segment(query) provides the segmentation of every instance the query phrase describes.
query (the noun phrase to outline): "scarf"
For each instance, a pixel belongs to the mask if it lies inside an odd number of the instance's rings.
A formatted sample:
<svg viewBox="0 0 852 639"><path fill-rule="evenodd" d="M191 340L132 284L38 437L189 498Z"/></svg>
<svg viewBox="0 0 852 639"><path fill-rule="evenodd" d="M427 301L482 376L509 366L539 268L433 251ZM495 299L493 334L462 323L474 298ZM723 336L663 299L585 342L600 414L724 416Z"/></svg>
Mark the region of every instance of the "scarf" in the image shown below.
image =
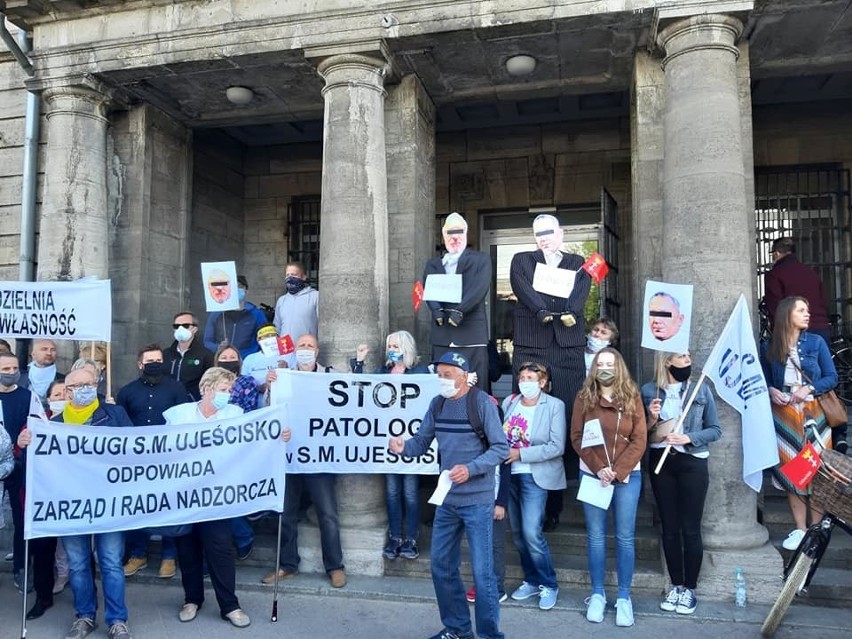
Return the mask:
<svg viewBox="0 0 852 639"><path fill-rule="evenodd" d="M64 423L82 425L90 422L94 413L99 406L99 400L95 399L89 406L78 408L73 406L71 402L67 403L62 413Z"/></svg>
<svg viewBox="0 0 852 639"><path fill-rule="evenodd" d="M453 254L451 253L446 253L442 259L442 263L444 267L447 274L456 274L457 265L459 260L461 256L464 251L459 251L461 252Z"/></svg>

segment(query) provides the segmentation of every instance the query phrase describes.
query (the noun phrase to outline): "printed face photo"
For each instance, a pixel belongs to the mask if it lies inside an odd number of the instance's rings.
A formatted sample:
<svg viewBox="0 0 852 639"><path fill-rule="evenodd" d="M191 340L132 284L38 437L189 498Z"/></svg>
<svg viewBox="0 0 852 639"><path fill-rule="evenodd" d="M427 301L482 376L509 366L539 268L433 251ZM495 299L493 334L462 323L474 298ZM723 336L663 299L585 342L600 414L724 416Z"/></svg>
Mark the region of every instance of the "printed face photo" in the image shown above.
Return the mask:
<svg viewBox="0 0 852 639"><path fill-rule="evenodd" d="M676 299L667 294L657 294L651 298L648 308L649 323L651 332L655 339L662 341L667 340L675 336L679 331L684 320L684 316L681 312Z"/></svg>
<svg viewBox="0 0 852 639"><path fill-rule="evenodd" d="M222 304L231 297L231 283L229 277L224 271L216 269L211 272L208 279L208 288L210 296L217 303Z"/></svg>

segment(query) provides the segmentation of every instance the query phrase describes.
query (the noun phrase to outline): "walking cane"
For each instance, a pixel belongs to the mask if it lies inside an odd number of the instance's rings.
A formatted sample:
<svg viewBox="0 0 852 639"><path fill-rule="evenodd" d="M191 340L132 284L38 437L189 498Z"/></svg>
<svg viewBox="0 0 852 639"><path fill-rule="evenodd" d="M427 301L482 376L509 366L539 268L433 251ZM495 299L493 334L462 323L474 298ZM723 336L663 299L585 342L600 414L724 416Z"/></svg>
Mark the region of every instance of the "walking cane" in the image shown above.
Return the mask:
<svg viewBox="0 0 852 639"><path fill-rule="evenodd" d="M278 592L280 557L280 545L282 533L282 525L283 511L279 513L276 550L275 573L271 622L275 623L278 619Z"/></svg>
<svg viewBox="0 0 852 639"><path fill-rule="evenodd" d="M29 541L27 538L25 541L24 555L23 590L22 626L21 633L21 639L26 639L27 631L26 625L27 603L28 567L29 569Z"/></svg>

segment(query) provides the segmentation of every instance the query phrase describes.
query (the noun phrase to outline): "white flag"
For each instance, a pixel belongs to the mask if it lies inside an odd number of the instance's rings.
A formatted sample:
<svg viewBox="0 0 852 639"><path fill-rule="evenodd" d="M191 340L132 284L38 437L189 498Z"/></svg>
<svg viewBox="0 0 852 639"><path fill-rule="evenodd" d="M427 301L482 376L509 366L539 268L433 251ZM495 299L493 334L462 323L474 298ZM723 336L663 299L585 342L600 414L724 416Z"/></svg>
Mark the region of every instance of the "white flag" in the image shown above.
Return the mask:
<svg viewBox="0 0 852 639"><path fill-rule="evenodd" d="M594 419L585 423L583 433L581 448L585 448L591 446L604 445L604 440L599 419Z"/></svg>
<svg viewBox="0 0 852 639"><path fill-rule="evenodd" d="M758 493L761 488L763 470L777 465L779 461L769 395L752 330L749 310L745 297L741 295L721 335L704 365L703 372L713 381L717 394L740 413L742 425L743 463L743 481Z"/></svg>

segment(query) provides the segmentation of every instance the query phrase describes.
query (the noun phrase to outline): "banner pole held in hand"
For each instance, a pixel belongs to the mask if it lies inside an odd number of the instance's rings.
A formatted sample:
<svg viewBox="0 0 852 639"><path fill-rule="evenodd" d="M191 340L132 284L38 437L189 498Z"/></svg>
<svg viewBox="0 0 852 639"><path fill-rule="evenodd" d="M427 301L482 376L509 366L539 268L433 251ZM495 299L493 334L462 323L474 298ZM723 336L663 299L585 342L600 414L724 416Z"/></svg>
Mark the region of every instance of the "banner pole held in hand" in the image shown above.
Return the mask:
<svg viewBox="0 0 852 639"><path fill-rule="evenodd" d="M697 393L706 377L706 373L702 372L683 411L679 417L675 427L672 433L680 433L682 429L683 423L688 412L692 405ZM657 465L653 473L658 475L673 445L669 444L665 447L664 452Z"/></svg>
<svg viewBox="0 0 852 639"><path fill-rule="evenodd" d="M275 623L278 619L278 591L280 564L280 545L282 533L282 529L283 509L278 518L277 542L276 549L275 574L273 593L273 600L271 622Z"/></svg>
<svg viewBox="0 0 852 639"><path fill-rule="evenodd" d="M106 397L111 399L112 395L111 388L112 384L111 363L111 342L106 342Z"/></svg>

